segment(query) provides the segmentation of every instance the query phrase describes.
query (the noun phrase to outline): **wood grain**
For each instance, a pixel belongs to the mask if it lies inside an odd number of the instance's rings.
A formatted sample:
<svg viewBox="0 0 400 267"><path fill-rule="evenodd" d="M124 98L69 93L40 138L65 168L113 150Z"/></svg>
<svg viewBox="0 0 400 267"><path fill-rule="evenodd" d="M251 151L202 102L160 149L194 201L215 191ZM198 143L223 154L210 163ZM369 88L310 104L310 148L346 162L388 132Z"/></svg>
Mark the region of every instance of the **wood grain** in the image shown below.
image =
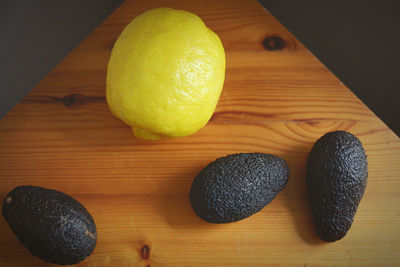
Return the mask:
<svg viewBox="0 0 400 267"><path fill-rule="evenodd" d="M13 187L24 184L31 184L60 190L80 200L92 214L98 227L98 244L94 253L79 266L397 266L400 262L400 143L398 137L389 129L313 56L274 18L255 1L192 1L174 0L166 2L161 1L127 1L105 21L58 66L0 121L0 199ZM227 53L227 72L223 93L215 113L206 127L190 137L157 141L142 141L134 138L129 127L111 115L105 101L106 65L114 42L121 31L135 16L148 9L166 5L196 13L220 36ZM367 189L350 232L343 240L328 244L320 242L313 229L305 186L305 162L312 144L324 133L338 129L347 130L359 137L367 151L369 166L369 179ZM256 215L240 222L223 225L214 225L203 222L193 212L188 201L188 194L193 178L208 162L230 153L255 151L275 154L287 160L291 169L290 181L284 191L269 205ZM0 221L0 266L51 266L31 255L18 241L2 217ZM268 51L263 46L263 39L275 35L285 42L282 50Z"/></svg>

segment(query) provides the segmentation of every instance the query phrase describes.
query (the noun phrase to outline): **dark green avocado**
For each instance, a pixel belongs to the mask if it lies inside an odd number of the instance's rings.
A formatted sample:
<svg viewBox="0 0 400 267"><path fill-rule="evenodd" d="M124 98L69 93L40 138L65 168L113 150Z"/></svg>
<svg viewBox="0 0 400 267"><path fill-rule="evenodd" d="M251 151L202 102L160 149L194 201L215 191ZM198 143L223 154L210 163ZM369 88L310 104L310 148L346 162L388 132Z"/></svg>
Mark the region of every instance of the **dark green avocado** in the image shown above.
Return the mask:
<svg viewBox="0 0 400 267"><path fill-rule="evenodd" d="M93 218L82 204L73 198L61 192L36 186L20 186L13 189L5 198L2 211L4 217L19 240L30 250L32 254L48 262L63 265L79 263L92 253L96 245L97 237L96 227Z"/></svg>
<svg viewBox="0 0 400 267"><path fill-rule="evenodd" d="M306 168L307 172L306 178L308 191L316 232L322 240L329 242L337 241L344 237L352 225L353 219L365 190L367 182L367 157L361 143L357 137L345 131L334 131L326 134L319 139L314 145L309 155Z"/></svg>
<svg viewBox="0 0 400 267"><path fill-rule="evenodd" d="M260 153L241 153L230 155L217 159L206 166L196 177L193 182L190 193L190 202L196 214L201 218L210 223L226 223L238 221L248 217L259 211L272 201L275 197L285 186L288 181L289 175L289 167L285 160L273 155Z"/></svg>

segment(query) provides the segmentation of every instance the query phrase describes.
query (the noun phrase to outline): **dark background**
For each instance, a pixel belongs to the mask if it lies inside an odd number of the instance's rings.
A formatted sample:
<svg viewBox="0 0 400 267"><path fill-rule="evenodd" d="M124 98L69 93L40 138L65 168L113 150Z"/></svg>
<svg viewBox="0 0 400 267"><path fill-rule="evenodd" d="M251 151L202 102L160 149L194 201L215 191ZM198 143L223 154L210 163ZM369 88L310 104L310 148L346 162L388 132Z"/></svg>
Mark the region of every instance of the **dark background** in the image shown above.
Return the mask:
<svg viewBox="0 0 400 267"><path fill-rule="evenodd" d="M400 1L383 0L379 1L342 0L328 1L306 0L258 0L287 28L323 63L349 88L379 117L399 136L400 132L400 106L399 102L400 94L400 41Z"/></svg>
<svg viewBox="0 0 400 267"><path fill-rule="evenodd" d="M400 68L396 65L400 60L400 3L396 1L362 1L272 0L258 0L283 24L317 57L396 133L400 136L400 107L397 103L400 95ZM80 1L30 0L0 0L0 79L1 83L0 96L0 118L4 115L19 101L116 8L121 4L124 0L84 0Z"/></svg>

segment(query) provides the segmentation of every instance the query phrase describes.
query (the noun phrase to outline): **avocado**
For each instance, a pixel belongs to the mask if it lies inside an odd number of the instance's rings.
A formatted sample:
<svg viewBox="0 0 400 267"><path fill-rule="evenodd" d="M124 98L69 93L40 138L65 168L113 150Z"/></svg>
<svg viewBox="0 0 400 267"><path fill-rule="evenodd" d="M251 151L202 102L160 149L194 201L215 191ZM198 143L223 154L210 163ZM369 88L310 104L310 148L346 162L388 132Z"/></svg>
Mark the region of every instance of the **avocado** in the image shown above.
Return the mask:
<svg viewBox="0 0 400 267"><path fill-rule="evenodd" d="M73 198L61 192L36 186L18 186L11 191L5 198L2 211L4 217L17 237L30 251L34 255L48 262L63 265L76 264L83 260L92 253L96 245L97 237L96 226L92 217L83 205Z"/></svg>
<svg viewBox="0 0 400 267"><path fill-rule="evenodd" d="M316 141L308 157L306 168L306 182L316 231L320 238L327 242L333 242L342 239L351 227L355 213L366 188L368 172L367 156L359 139L350 133L343 131L334 131L326 134Z"/></svg>
<svg viewBox="0 0 400 267"><path fill-rule="evenodd" d="M285 160L273 155L261 153L241 153L230 155L217 159L206 166L195 178L191 187L190 194L190 202L193 209L198 216L204 220L211 223L226 223L238 221L248 217L259 211L272 201L275 197L285 186L288 181L289 175L289 167Z"/></svg>

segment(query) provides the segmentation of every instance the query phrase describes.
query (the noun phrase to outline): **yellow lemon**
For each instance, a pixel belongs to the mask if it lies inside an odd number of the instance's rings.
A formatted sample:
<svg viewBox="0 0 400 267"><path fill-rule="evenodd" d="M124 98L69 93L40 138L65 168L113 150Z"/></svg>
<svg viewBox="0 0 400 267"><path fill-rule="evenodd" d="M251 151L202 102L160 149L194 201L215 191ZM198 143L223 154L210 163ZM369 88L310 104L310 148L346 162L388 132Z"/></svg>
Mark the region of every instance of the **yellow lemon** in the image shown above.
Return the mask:
<svg viewBox="0 0 400 267"><path fill-rule="evenodd" d="M157 8L145 12L133 19L120 35L114 45L108 65L106 95L109 107L113 114L132 127L134 133L138 138L154 140L167 137L183 137L194 133L204 126L213 114L221 92L225 76L225 52L219 37L205 25L199 17L190 12L168 8Z"/></svg>

